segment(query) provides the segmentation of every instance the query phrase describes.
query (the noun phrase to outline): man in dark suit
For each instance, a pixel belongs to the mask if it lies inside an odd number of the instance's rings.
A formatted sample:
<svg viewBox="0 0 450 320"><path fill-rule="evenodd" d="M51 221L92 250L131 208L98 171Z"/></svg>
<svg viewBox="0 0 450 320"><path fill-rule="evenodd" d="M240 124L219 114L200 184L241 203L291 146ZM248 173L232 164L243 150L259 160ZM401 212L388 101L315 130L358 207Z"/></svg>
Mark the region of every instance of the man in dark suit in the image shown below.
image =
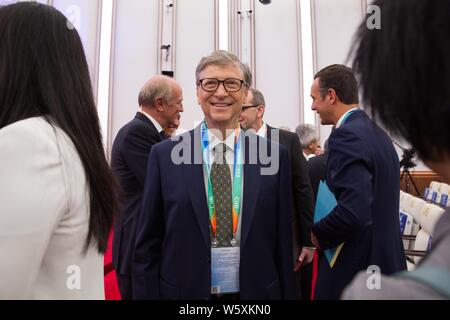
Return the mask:
<svg viewBox="0 0 450 320"><path fill-rule="evenodd" d="M165 138L163 130L171 126L177 126L179 122L180 112L183 112L181 87L171 78L164 76L155 76L144 85L139 94L139 101L140 109L133 120L120 129L114 142L112 150L112 169L120 184L122 191L121 200L122 208L121 215L115 220L114 227L113 250L113 265L116 271L119 289L123 300L132 299L131 274L131 260L135 237L137 218L141 208L142 194L149 156L152 146Z"/></svg>
<svg viewBox="0 0 450 320"><path fill-rule="evenodd" d="M242 64L236 56L225 51L217 51L201 59L196 71L198 101L205 116L205 121L195 129L175 138L154 146L150 155L133 261L133 296L138 299L289 299L294 297L292 261L292 238L289 214L292 210L288 154L283 147L251 134L244 134L239 127L239 115L247 93L248 85L243 79ZM269 147L270 153L264 154L262 147Z"/></svg>
<svg viewBox="0 0 450 320"><path fill-rule="evenodd" d="M263 120L265 109L265 102L263 94L259 90L251 88L248 93L245 105L242 108L242 112L240 116L240 124L246 130L252 130L259 135L270 140L274 140L287 148L291 165L292 184L294 203L294 209L292 213L293 244L294 254L294 267L297 266L296 279L297 277L298 296L308 300L310 296L309 292L311 285L309 270L302 269L298 268L311 262L313 255L313 250L310 236L312 221L313 206L314 204L312 191L308 174L306 161L302 154L299 139L296 134L288 131L276 129L266 124Z"/></svg>
<svg viewBox="0 0 450 320"><path fill-rule="evenodd" d="M343 289L352 279L358 271L366 270L371 266L376 266L385 274L391 274L406 269L406 263L400 231L399 220L399 163L397 154L388 135L381 129L359 108L357 82L351 69L342 65L333 65L323 69L317 73L311 89L312 107L320 116L322 125L335 125L336 128L329 137L329 157L327 166L326 181L337 200L337 205L328 216L313 225L312 238L317 247L323 250L344 244L332 269L323 253L320 257L318 275L315 295L315 299L339 299Z"/></svg>

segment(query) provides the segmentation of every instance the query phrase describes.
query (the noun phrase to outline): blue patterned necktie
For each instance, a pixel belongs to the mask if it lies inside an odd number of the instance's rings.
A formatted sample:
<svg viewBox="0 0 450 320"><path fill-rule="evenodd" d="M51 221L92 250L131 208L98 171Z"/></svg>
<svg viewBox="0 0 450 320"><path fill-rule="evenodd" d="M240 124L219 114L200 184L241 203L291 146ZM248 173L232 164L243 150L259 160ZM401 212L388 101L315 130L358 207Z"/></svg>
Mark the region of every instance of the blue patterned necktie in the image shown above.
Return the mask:
<svg viewBox="0 0 450 320"><path fill-rule="evenodd" d="M230 170L226 160L226 145L223 142L215 147L215 159L211 169L211 180L213 191L217 225L216 230L216 238L219 242L218 247L228 247L233 234L232 227L232 187Z"/></svg>

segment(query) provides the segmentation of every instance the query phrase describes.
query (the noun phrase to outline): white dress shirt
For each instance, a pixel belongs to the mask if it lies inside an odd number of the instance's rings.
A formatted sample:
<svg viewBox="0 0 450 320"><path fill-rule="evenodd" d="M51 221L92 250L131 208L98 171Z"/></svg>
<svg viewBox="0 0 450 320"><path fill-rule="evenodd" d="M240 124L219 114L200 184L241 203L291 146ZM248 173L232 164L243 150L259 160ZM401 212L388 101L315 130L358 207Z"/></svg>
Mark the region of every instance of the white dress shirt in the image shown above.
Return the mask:
<svg viewBox="0 0 450 320"><path fill-rule="evenodd" d="M256 134L261 137L266 138L267 136L267 124L263 122L262 126L259 129Z"/></svg>
<svg viewBox="0 0 450 320"><path fill-rule="evenodd" d="M336 129L340 127L341 126L343 121L349 113L353 112L354 111L359 109L359 107L354 107L356 108L353 108L349 110L343 115L341 117L338 121L336 125Z"/></svg>
<svg viewBox="0 0 450 320"><path fill-rule="evenodd" d="M209 159L210 169L214 161L216 156L216 152L215 148L221 143L225 143L226 147L226 151L225 158L230 170L231 179L231 183L233 184L234 178L234 165L235 149L235 145L236 129L223 141L216 136L212 131L208 129L209 151ZM237 233L236 237L240 242L242 211L242 207L243 203L244 193L242 192L240 209L241 207L241 212L239 215L239 219ZM207 198L208 196L208 172L205 165L204 168L203 173L204 171L205 192ZM242 170L242 191L245 183L244 178L244 167ZM242 155L244 155L243 145L241 142L241 147ZM239 138L242 139L242 134Z"/></svg>
<svg viewBox="0 0 450 320"><path fill-rule="evenodd" d="M144 111L140 107L139 112L141 113L147 117L153 124L159 133L161 133L162 130L163 132L163 129L159 123L150 115Z"/></svg>

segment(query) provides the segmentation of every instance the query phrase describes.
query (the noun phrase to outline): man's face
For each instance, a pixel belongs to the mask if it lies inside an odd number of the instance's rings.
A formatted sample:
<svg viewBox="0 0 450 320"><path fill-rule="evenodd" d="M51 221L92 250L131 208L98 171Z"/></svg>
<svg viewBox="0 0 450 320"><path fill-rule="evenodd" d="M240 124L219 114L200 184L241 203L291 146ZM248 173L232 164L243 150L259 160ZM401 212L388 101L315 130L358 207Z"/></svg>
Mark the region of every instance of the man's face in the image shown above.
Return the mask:
<svg viewBox="0 0 450 320"><path fill-rule="evenodd" d="M260 110L258 109L262 106L254 106L253 99L253 95L251 91L249 91L244 106L243 104L241 115L240 113L239 121L242 127L242 128L246 129L253 128L256 130L258 115L260 114Z"/></svg>
<svg viewBox="0 0 450 320"><path fill-rule="evenodd" d="M313 101L311 108L319 114L321 120L321 124L324 125L334 124L333 119L333 106L328 102L329 97L328 93L324 98L321 97L320 90L319 78L316 78L313 82L311 89L311 97Z"/></svg>
<svg viewBox="0 0 450 320"><path fill-rule="evenodd" d="M309 144L310 154L317 154L317 150L319 147L318 140L315 140L313 141Z"/></svg>
<svg viewBox="0 0 450 320"><path fill-rule="evenodd" d="M237 127L239 116L241 112L244 101L247 94L248 88L243 84L239 91L233 92L227 92L223 83L220 83L217 89L213 92L205 91L200 84L197 87L197 94L198 102L202 109L208 124L210 127L219 129L223 128L230 129ZM220 81L231 78L243 80L243 72L236 66L232 64L226 66L212 65L208 66L200 72L200 80L208 78L218 79Z"/></svg>
<svg viewBox="0 0 450 320"><path fill-rule="evenodd" d="M183 100L182 90L180 86L176 83L172 83L172 99L164 103L164 116L166 120L168 126L178 126L180 123L180 113L184 111L182 102Z"/></svg>

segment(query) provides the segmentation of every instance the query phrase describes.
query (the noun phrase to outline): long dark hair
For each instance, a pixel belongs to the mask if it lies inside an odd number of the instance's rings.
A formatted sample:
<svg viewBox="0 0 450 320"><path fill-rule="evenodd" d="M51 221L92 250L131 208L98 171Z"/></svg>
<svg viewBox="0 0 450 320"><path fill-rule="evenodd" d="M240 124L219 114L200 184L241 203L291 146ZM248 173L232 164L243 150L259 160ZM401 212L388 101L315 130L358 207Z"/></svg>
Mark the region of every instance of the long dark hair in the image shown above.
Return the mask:
<svg viewBox="0 0 450 320"><path fill-rule="evenodd" d="M392 132L405 138L414 146L423 160L438 160L450 152L450 98L448 91L450 80L450 45L447 39L450 33L450 2L443 0L378 0L372 3L380 8L381 16L381 30L367 28L366 21L361 22L353 50L355 54L354 69L359 78L365 106L369 107L373 115L383 122L384 126Z"/></svg>
<svg viewBox="0 0 450 320"><path fill-rule="evenodd" d="M12 123L32 117L43 116L50 123L62 129L74 143L83 164L90 193L90 214L89 229L85 249L94 240L100 253L106 252L108 237L114 215L118 209L115 180L108 166L103 147L98 116L94 101L88 67L82 44L77 32L63 14L50 6L28 2L23 2L6 6L0 7L0 129Z"/></svg>

